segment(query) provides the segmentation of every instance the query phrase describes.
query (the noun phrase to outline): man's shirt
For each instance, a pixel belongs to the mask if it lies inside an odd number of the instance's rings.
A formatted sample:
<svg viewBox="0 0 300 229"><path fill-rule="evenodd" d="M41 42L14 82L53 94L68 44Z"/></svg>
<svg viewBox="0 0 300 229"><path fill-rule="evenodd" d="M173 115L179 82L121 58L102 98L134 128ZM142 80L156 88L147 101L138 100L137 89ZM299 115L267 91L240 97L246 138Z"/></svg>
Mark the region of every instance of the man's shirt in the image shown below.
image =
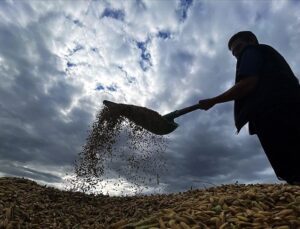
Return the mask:
<svg viewBox="0 0 300 229"><path fill-rule="evenodd" d="M251 128L251 122L263 115L266 115L274 106L289 103L300 103L300 88L298 80L295 76L287 62L285 60L276 50L269 46L265 45L248 45L242 52L237 61L236 78L236 83L247 77L258 77L258 82L256 88L246 96L241 99L235 101L235 106L234 110L235 122L238 132L248 121ZM250 134L254 134L255 132L252 124L252 131L250 127Z"/></svg>
<svg viewBox="0 0 300 229"><path fill-rule="evenodd" d="M247 48L249 49L242 53L242 56L239 67L237 70L237 73L239 77L239 80L246 77L251 76L259 76L262 70L263 64L263 59L264 61L262 54L258 49L254 48Z"/></svg>

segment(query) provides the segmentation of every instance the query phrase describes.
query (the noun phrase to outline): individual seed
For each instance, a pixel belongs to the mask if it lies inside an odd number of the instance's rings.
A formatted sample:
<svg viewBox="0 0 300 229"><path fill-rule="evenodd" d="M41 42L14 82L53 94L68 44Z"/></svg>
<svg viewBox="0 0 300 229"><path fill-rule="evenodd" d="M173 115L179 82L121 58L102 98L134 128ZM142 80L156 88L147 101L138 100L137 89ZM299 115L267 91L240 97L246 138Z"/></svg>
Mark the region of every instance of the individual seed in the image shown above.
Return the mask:
<svg viewBox="0 0 300 229"><path fill-rule="evenodd" d="M219 216L222 224L226 223L225 222L225 214L223 210L220 214L220 216Z"/></svg>
<svg viewBox="0 0 300 229"><path fill-rule="evenodd" d="M216 223L219 219L218 217L212 217L211 219L210 217L210 222Z"/></svg>
<svg viewBox="0 0 300 229"><path fill-rule="evenodd" d="M171 229L181 229L179 225L175 223L176 224L172 224L171 226Z"/></svg>
<svg viewBox="0 0 300 229"><path fill-rule="evenodd" d="M145 225L138 226L134 228L139 229L148 229L152 227L156 227L155 228L159 225L156 223L153 224Z"/></svg>
<svg viewBox="0 0 300 229"><path fill-rule="evenodd" d="M14 207L12 206L13 207L6 208L6 217L8 220L12 220L14 216Z"/></svg>
<svg viewBox="0 0 300 229"><path fill-rule="evenodd" d="M159 224L161 229L167 229L167 228L163 220L162 219L161 217L159 220Z"/></svg>
<svg viewBox="0 0 300 229"><path fill-rule="evenodd" d="M290 209L285 209L281 211L274 215L280 217L285 217L283 216L288 215L294 212L294 210Z"/></svg>
<svg viewBox="0 0 300 229"><path fill-rule="evenodd" d="M249 221L249 219L243 216L237 215L236 217L241 220L244 221Z"/></svg>
<svg viewBox="0 0 300 229"><path fill-rule="evenodd" d="M275 227L275 229L289 229L291 228L287 225L285 225L281 226Z"/></svg>
<svg viewBox="0 0 300 229"><path fill-rule="evenodd" d="M180 226L184 229L191 229L191 227L184 222L180 222Z"/></svg>
<svg viewBox="0 0 300 229"><path fill-rule="evenodd" d="M179 222L183 222L188 224L189 223L188 220L183 217L175 215L174 218L175 220Z"/></svg>
<svg viewBox="0 0 300 229"><path fill-rule="evenodd" d="M188 215L184 213L182 216L184 218L188 221L189 224L196 224L197 223L195 219Z"/></svg>
<svg viewBox="0 0 300 229"><path fill-rule="evenodd" d="M112 229L116 229L122 226L127 224L128 222L125 220L123 219L115 223L110 226Z"/></svg>
<svg viewBox="0 0 300 229"><path fill-rule="evenodd" d="M169 220L168 225L169 223L169 226L175 225L176 221L174 219L170 219L172 220Z"/></svg>
<svg viewBox="0 0 300 229"><path fill-rule="evenodd" d="M227 222L225 223L224 223L218 228L221 229L225 229L226 227L226 225L227 227L229 223Z"/></svg>

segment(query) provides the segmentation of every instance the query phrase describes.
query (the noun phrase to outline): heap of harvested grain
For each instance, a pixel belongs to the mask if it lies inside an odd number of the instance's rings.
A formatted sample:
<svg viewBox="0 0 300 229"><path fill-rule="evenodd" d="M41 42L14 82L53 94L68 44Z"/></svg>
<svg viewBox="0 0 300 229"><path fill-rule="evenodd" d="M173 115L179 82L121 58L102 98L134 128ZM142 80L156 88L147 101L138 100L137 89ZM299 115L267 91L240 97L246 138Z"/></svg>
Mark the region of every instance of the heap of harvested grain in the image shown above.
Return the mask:
<svg viewBox="0 0 300 229"><path fill-rule="evenodd" d="M263 229L267 228L284 229L300 229L300 187L285 185L275 185L260 184L256 185L226 185L219 187L210 188L207 190L197 190L193 192L188 192L175 198L174 207L163 209L141 220L129 223L124 219L112 225L112 228L135 228L144 229L148 228L157 229L177 228L188 229L208 229L212 228L221 229L233 229L240 228Z"/></svg>
<svg viewBox="0 0 300 229"><path fill-rule="evenodd" d="M35 182L24 179L0 177L0 229L5 228L78 228L101 229L128 229L169 228L220 229L249 228L263 229L267 228L280 229L300 229L300 186L293 186L285 184L265 184L245 185L241 184L220 186L203 190L194 190L181 193L127 197L111 197L103 195L94 196L76 192L68 192L39 185Z"/></svg>
<svg viewBox="0 0 300 229"><path fill-rule="evenodd" d="M128 118L132 112L126 110L127 107L120 109L109 109L105 106L97 115L96 120L93 125L83 149L79 154L79 158L74 162L75 173L75 177L71 178L66 181L72 186L68 189L86 192L93 192L93 190L106 190L106 187L117 187L113 190L123 192L122 187L123 184L132 184L130 188L135 194L139 193L151 186L159 184L159 179L162 174L167 171L166 166L166 161L164 157L164 152L166 149L166 138L162 136L158 136L142 128L131 121ZM139 111L140 115L144 109L140 109Z"/></svg>

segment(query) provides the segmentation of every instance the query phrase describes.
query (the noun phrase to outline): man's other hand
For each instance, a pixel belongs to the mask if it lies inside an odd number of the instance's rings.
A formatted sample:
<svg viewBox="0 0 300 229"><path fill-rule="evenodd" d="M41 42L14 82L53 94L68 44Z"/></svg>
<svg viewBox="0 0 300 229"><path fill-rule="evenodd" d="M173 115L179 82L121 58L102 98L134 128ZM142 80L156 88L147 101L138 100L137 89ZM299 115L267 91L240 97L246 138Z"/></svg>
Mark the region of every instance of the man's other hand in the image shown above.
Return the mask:
<svg viewBox="0 0 300 229"><path fill-rule="evenodd" d="M201 100L200 99L199 104L200 109L204 110L208 110L216 104L216 102L212 99L203 99L205 100Z"/></svg>

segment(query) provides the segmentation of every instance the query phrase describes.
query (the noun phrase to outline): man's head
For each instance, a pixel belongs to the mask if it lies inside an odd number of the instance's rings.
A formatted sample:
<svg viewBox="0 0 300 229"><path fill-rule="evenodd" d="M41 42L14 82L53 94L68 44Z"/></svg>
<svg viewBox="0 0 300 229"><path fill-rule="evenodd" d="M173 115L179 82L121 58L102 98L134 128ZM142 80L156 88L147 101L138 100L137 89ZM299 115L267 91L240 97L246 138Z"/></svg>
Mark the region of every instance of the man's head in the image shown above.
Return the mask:
<svg viewBox="0 0 300 229"><path fill-rule="evenodd" d="M248 45L252 44L254 45L259 43L255 35L250 31L240 31L231 37L228 43L228 47L229 49L236 58L238 58L244 48Z"/></svg>

